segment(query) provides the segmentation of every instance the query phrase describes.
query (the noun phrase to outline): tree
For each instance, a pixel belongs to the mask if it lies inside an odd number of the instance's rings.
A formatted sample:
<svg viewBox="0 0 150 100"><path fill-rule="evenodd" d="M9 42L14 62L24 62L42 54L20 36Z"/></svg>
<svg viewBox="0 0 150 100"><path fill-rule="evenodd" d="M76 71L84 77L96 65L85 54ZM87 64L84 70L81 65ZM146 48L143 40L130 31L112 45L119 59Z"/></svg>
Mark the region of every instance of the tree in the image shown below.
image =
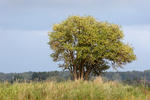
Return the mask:
<svg viewBox="0 0 150 100"><path fill-rule="evenodd" d="M136 59L136 56L134 55L133 48L123 42L123 38L124 36L122 30L120 30L120 26L106 22L101 22L90 16L70 16L64 21L59 24L54 24L52 33L50 31L49 38L49 44L53 51L51 55L54 61L59 61L64 62L59 66L70 71L76 81L77 79L86 80L87 80L90 74L92 73L96 75L99 75L104 71L110 68L111 67L116 68L121 67L126 64L131 62Z"/></svg>

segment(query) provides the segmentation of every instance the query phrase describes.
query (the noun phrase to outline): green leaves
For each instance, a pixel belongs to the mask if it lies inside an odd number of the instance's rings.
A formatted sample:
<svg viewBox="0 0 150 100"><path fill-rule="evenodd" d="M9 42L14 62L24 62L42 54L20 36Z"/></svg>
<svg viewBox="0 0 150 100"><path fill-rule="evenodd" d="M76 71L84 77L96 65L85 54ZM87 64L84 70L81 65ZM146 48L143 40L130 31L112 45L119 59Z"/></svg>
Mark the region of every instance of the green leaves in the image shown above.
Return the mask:
<svg viewBox="0 0 150 100"><path fill-rule="evenodd" d="M86 69L90 69L87 67L97 66L90 71L96 72L96 70L103 71L104 69L108 69L108 68L113 65L119 66L119 67L136 59L136 56L134 55L133 48L123 42L122 40L124 36L122 31L118 25L109 23L107 22L102 22L98 21L92 17L90 16L70 16L64 21L59 24L55 24L53 27L53 31L49 33L49 40L50 38L49 44L54 52L52 56L54 59L54 61L57 61L61 59L64 61L64 65L67 64L67 66L73 67L76 65L80 69L81 65ZM85 61L84 64L81 64L82 61Z"/></svg>

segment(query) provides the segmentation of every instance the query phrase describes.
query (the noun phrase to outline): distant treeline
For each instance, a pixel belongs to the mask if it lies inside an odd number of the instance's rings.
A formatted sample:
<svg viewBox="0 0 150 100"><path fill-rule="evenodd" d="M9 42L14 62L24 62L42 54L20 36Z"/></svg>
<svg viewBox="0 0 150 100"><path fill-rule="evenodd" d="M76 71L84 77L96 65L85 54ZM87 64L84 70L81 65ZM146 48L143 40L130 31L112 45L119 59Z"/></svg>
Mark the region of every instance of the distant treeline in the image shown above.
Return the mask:
<svg viewBox="0 0 150 100"><path fill-rule="evenodd" d="M15 82L15 81L19 82L23 82L27 81L25 82L36 81L44 81L46 80L59 81L71 80L72 79L70 73L67 71L51 71L49 72L32 72L16 73L6 73L8 74L4 73L0 73L0 82L7 82L5 81L11 82Z"/></svg>
<svg viewBox="0 0 150 100"><path fill-rule="evenodd" d="M49 72L32 72L16 73L0 73L0 82L3 82L7 81L12 83L16 81L20 82L24 82L24 81L28 82L33 81L43 81L47 80L60 82L61 81L72 80L72 77L68 71L51 71ZM131 84L140 84L138 83L146 84L150 84L150 70L146 70L144 71L135 71L119 72L104 72L102 75L103 78L104 76L104 79L109 80L113 80L126 83ZM91 76L90 80L91 79L95 77L91 75Z"/></svg>

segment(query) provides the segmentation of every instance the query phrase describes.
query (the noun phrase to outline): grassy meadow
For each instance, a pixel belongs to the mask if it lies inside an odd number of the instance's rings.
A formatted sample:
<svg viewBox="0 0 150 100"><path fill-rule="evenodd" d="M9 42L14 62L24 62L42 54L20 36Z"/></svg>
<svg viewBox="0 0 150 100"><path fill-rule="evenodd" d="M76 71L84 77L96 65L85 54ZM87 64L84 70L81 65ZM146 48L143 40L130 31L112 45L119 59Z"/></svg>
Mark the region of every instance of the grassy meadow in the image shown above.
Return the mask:
<svg viewBox="0 0 150 100"><path fill-rule="evenodd" d="M12 84L5 82L7 83L0 83L0 100L150 100L150 91L148 88L140 86L139 87L131 86L115 82L110 81L108 82L103 82L101 78L97 78L93 81L79 81L73 82L75 81L57 82L42 82L20 83L16 83Z"/></svg>

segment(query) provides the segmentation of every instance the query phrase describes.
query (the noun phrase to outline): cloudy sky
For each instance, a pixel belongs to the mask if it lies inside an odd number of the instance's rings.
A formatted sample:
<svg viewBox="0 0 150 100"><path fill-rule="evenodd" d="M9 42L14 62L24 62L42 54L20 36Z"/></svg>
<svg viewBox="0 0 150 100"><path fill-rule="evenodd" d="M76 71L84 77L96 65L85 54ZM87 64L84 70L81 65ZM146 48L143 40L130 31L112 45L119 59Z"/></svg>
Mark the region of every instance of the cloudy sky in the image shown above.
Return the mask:
<svg viewBox="0 0 150 100"><path fill-rule="evenodd" d="M149 61L150 55L150 15L149 11L150 7L150 0L0 0L0 72L6 72L4 73L14 72L37 71L43 71L60 70L58 67L58 63L53 62L49 55L52 52L47 44L48 38L47 32L51 30L53 24L58 23L65 19L70 15L90 15L101 21L106 21L117 24L121 25L125 35L125 39L130 45L134 47L135 54L137 55L137 60L131 64L127 64L123 69L119 69L119 71L145 70L150 69L150 65Z"/></svg>

